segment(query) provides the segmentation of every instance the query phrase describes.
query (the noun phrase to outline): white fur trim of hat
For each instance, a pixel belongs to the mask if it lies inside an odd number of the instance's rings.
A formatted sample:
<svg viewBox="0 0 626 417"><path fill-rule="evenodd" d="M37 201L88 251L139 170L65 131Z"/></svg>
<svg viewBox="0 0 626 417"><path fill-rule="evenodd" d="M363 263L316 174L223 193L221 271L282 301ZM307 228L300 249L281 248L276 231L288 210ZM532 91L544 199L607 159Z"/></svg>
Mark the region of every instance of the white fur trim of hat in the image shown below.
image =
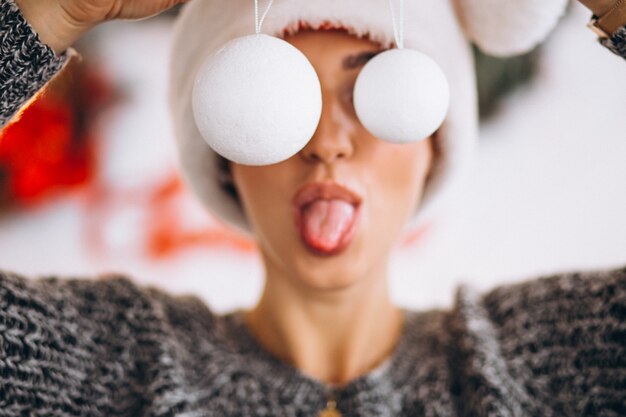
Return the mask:
<svg viewBox="0 0 626 417"><path fill-rule="evenodd" d="M450 109L438 135L441 154L411 225L415 226L433 220L463 181L471 165L478 134L478 117L474 66L469 41L473 41L488 52L499 55L519 54L531 49L547 35L563 12L567 0L412 0L405 2L405 46L426 53L442 67L450 86ZM232 39L254 33L254 0L197 0L186 5L176 23L173 42L169 97L183 176L210 212L229 225L247 234L252 231L240 204L220 186L217 154L206 144L196 126L192 109L192 90L198 71L206 58ZM297 31L302 26L313 28L332 26L344 28L356 36L365 37L386 47L393 47L394 40L388 0L276 0L263 25L263 33L280 37Z"/></svg>

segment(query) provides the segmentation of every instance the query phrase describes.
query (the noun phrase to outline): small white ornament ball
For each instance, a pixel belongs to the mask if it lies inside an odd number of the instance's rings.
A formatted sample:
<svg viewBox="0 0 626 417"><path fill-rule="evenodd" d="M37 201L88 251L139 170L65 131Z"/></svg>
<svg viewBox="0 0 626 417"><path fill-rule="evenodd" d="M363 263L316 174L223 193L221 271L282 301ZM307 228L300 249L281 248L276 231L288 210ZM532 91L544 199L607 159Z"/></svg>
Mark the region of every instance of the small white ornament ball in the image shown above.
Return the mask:
<svg viewBox="0 0 626 417"><path fill-rule="evenodd" d="M281 162L299 152L308 142L315 132L321 116L322 106L321 86L316 73L308 59L297 49L285 41L262 33L233 39L205 61L198 73L192 95L192 105L195 121L201 135L213 150L229 160L246 165L267 165Z"/></svg>
<svg viewBox="0 0 626 417"><path fill-rule="evenodd" d="M378 55L365 65L358 77L354 89L354 105L358 118L367 130L379 139L398 144L414 142L428 138L441 126L448 112L450 95L449 86L444 73L437 63L428 56L418 51L410 49L392 49Z"/></svg>

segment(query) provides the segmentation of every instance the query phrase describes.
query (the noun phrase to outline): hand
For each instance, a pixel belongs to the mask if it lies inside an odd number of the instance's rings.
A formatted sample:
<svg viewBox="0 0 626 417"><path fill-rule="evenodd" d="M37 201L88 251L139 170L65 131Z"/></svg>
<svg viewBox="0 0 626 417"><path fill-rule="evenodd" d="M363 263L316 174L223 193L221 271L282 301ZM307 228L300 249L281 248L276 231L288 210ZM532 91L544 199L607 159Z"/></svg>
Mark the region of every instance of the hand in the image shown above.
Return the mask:
<svg viewBox="0 0 626 417"><path fill-rule="evenodd" d="M48 45L57 53L61 53L72 44L86 32L104 21L116 19L136 19L148 17L162 12L180 3L184 3L189 0L15 0L22 14L38 34L41 40Z"/></svg>
<svg viewBox="0 0 626 417"><path fill-rule="evenodd" d="M607 12L616 4L617 0L578 0L593 12L597 16L602 16Z"/></svg>

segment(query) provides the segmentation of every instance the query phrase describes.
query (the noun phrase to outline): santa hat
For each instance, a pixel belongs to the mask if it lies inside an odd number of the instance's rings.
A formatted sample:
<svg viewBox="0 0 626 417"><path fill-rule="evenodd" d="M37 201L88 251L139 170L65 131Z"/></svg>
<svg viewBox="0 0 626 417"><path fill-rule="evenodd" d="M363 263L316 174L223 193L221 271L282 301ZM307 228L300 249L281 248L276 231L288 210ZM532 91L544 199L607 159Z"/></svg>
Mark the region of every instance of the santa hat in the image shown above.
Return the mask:
<svg viewBox="0 0 626 417"><path fill-rule="evenodd" d="M405 46L426 53L440 65L447 77L450 88L450 110L437 136L441 153L411 224L422 224L433 218L462 184L471 163L477 138L478 122L475 76L470 42L476 42L485 52L496 55L513 55L528 51L545 38L563 12L568 0L410 0L405 3ZM250 234L250 226L238 201L221 186L219 160L216 153L206 144L197 128L192 111L192 90L198 72L206 57L234 38L254 33L254 2L250 0L197 0L185 6L176 24L173 42L170 94L175 133L184 177L211 213L228 224ZM365 37L386 47L393 47L394 39L388 0L276 0L263 25L263 33L281 37L302 28L342 28L357 36Z"/></svg>

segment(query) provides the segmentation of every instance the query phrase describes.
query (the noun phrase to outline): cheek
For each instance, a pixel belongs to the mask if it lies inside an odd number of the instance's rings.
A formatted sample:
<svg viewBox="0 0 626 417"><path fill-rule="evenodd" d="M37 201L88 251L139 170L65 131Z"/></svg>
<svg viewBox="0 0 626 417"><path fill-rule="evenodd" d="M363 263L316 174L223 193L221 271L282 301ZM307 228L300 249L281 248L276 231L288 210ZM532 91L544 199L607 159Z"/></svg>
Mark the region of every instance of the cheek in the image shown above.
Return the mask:
<svg viewBox="0 0 626 417"><path fill-rule="evenodd" d="M423 189L424 182L429 169L431 155L429 143L424 141L413 144L403 145L380 144L376 152L376 169L371 172L376 174L370 177L373 188L375 202L378 209L384 211L387 216L399 216L404 220L414 211L420 199Z"/></svg>
<svg viewBox="0 0 626 417"><path fill-rule="evenodd" d="M254 167L234 165L232 170L236 188L243 203L246 214L257 230L262 228L266 225L276 228L276 219L280 219L289 213L290 207L289 189L293 188L290 181L293 176L288 166L279 164L274 166Z"/></svg>

